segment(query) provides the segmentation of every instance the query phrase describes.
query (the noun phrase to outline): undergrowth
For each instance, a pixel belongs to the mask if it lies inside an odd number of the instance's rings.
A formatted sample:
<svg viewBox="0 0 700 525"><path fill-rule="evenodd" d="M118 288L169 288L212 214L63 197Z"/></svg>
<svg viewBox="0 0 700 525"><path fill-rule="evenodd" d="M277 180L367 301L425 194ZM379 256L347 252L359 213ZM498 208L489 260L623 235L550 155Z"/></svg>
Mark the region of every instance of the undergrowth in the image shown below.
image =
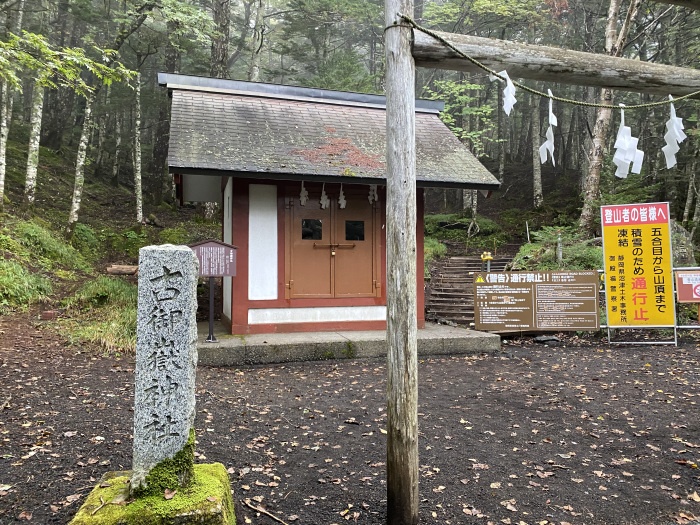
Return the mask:
<svg viewBox="0 0 700 525"><path fill-rule="evenodd" d="M77 290L75 294L64 301L64 306L71 315L69 319L62 321L72 337L80 341L87 341L98 345L108 351L124 351L133 352L136 344L137 286L116 277L101 276L96 279L87 282Z"/></svg>
<svg viewBox="0 0 700 525"><path fill-rule="evenodd" d="M512 270L533 270L552 271L565 269L570 270L598 270L602 265L602 248L591 244L590 239L582 237L576 227L545 227L538 231L530 233L534 242L524 244L513 259ZM558 262L557 251L558 238L561 238L562 252L562 262Z"/></svg>
<svg viewBox="0 0 700 525"><path fill-rule="evenodd" d="M24 310L32 303L48 298L52 291L52 286L50 281L44 277L39 275L29 273L25 268L16 261L0 259L0 313L6 313L12 310Z"/></svg>

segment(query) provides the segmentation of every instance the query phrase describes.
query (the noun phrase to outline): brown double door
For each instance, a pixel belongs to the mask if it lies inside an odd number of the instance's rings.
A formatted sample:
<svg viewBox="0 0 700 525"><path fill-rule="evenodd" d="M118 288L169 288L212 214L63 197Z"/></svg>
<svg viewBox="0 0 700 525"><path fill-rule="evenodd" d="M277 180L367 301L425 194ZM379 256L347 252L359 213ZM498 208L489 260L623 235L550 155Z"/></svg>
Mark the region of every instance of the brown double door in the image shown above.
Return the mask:
<svg viewBox="0 0 700 525"><path fill-rule="evenodd" d="M369 203L369 187L344 187L346 204L342 209L338 201L340 185L326 184L326 193L330 201L325 209L320 208L321 186L307 185L309 198L305 205L301 205L298 188L287 192L288 226L287 289L289 298L349 298L374 297L380 294L379 280L377 275L379 263L378 236L377 230L379 223L377 202Z"/></svg>

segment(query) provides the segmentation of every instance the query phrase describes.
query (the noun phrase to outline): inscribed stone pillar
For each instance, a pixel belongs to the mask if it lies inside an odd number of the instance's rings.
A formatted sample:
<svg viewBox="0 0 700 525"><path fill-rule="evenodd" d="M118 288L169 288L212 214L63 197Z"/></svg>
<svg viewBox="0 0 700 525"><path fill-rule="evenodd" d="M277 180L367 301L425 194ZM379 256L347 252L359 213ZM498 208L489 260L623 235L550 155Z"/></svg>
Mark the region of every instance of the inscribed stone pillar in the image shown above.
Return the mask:
<svg viewBox="0 0 700 525"><path fill-rule="evenodd" d="M185 246L164 245L143 247L139 253L137 340L135 386L132 492L146 489L149 471L163 461L174 458L188 443L195 416L195 378L197 358L196 289L198 274L198 261L193 251ZM183 465L185 471L176 473L180 484L185 483L193 466Z"/></svg>

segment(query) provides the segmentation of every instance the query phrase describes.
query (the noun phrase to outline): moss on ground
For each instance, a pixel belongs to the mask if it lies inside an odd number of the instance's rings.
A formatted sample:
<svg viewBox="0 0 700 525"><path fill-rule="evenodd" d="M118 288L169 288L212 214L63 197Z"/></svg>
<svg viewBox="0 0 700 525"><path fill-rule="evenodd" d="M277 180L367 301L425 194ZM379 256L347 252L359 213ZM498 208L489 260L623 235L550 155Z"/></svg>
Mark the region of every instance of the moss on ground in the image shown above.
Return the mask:
<svg viewBox="0 0 700 525"><path fill-rule="evenodd" d="M145 481L143 485L132 490L133 494L138 497L150 495L162 495L165 489L175 490L179 487L187 487L191 482L193 475L195 440L195 433L194 429L190 429L190 433L187 441L181 450L176 453L174 457L165 459L152 468L145 477Z"/></svg>
<svg viewBox="0 0 700 525"><path fill-rule="evenodd" d="M224 466L219 463L194 465L192 480L188 487L178 489L172 499L165 499L164 494L151 495L129 500L129 473L111 478L95 487L69 525L166 525L186 523L195 523L205 525L235 525L236 520L228 475Z"/></svg>

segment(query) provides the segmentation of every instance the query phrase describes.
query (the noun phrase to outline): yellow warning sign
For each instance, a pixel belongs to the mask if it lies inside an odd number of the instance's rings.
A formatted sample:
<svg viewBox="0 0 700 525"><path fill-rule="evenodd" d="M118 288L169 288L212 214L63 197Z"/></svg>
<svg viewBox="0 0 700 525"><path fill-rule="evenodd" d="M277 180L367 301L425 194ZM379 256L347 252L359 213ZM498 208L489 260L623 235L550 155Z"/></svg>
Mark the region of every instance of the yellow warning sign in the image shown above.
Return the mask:
<svg viewBox="0 0 700 525"><path fill-rule="evenodd" d="M675 307L673 291L672 258L668 203L650 203L607 206L601 207L606 295L607 325L611 327L667 327L675 325Z"/></svg>

